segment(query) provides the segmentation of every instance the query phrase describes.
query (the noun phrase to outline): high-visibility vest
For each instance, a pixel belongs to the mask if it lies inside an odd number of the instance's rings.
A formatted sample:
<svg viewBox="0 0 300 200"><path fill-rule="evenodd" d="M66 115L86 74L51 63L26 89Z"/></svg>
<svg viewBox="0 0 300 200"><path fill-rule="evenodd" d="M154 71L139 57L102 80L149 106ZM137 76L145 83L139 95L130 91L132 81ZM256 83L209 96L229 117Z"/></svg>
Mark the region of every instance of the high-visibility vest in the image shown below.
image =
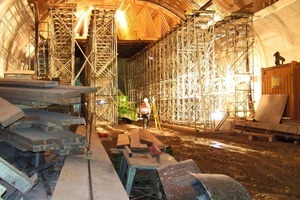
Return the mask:
<svg viewBox="0 0 300 200"><path fill-rule="evenodd" d="M149 113L149 109L146 103L144 101L141 106L140 110L142 114L146 114Z"/></svg>

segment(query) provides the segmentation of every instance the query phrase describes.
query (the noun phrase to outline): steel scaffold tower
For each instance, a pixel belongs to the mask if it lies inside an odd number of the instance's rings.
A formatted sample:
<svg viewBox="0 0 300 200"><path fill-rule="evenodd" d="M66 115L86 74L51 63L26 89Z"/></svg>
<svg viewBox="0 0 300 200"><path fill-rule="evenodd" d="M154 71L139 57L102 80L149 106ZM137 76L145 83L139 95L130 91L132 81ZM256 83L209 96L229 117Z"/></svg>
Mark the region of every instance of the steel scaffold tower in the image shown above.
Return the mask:
<svg viewBox="0 0 300 200"><path fill-rule="evenodd" d="M152 97L156 98L160 115L162 121L179 124L190 125L195 125L196 129L203 127L215 129L215 114L219 112L225 117L229 111L230 115L241 116L250 115L253 109L252 104L252 94L251 83L253 74L251 56L253 41L252 16L246 15L234 15L225 20L213 25L210 24L214 16L214 11L199 11L188 17L187 21L175 30L162 38L155 44L149 47L133 58L130 62L129 70L131 73L129 77L129 94L130 101L140 101L140 96Z"/></svg>
<svg viewBox="0 0 300 200"><path fill-rule="evenodd" d="M37 58L37 77L41 78L45 78L48 77L49 73L49 35L50 33L49 24L48 22L44 22L39 24L39 30L38 32L39 34Z"/></svg>
<svg viewBox="0 0 300 200"><path fill-rule="evenodd" d="M118 90L117 83L117 37L114 17L115 11L105 10L95 7L91 15L91 20L89 28L89 34L86 53L87 52L89 62L85 63L89 67L85 67L87 80L89 85L97 87L97 93L91 95L89 100L88 109L91 112L96 114L95 126L117 124L118 120L117 101Z"/></svg>
<svg viewBox="0 0 300 200"><path fill-rule="evenodd" d="M218 109L222 104L224 109L232 115L240 117L246 117L253 116L254 112L252 96L253 92L253 46L254 42L252 14L236 13L215 24L215 49L216 61L218 72L217 70L218 75L215 80L215 90L218 97Z"/></svg>
<svg viewBox="0 0 300 200"><path fill-rule="evenodd" d="M75 37L73 29L74 29L76 18L75 14L76 10L76 4L69 4L64 7L61 6L57 7L54 6L50 8L50 13L52 24L50 28L52 28L51 33L50 40L51 38L50 45L50 76L59 78L60 84L65 85L70 85L75 81L73 81L75 73L74 71L75 53L75 41L74 37Z"/></svg>

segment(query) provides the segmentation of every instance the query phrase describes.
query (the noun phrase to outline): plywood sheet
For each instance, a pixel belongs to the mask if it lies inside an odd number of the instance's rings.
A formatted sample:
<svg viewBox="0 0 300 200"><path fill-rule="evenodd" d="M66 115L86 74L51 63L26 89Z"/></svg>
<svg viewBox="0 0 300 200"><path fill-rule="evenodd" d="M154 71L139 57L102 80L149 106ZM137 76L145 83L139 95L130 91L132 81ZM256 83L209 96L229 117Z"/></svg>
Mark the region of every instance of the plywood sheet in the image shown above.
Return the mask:
<svg viewBox="0 0 300 200"><path fill-rule="evenodd" d="M288 96L287 94L264 94L266 95L262 95L254 118L256 121L279 124L281 120L282 116L284 112Z"/></svg>
<svg viewBox="0 0 300 200"><path fill-rule="evenodd" d="M16 106L12 104L0 97L0 124L4 127L5 127L13 123L23 117L24 117L25 114L24 113L21 109Z"/></svg>

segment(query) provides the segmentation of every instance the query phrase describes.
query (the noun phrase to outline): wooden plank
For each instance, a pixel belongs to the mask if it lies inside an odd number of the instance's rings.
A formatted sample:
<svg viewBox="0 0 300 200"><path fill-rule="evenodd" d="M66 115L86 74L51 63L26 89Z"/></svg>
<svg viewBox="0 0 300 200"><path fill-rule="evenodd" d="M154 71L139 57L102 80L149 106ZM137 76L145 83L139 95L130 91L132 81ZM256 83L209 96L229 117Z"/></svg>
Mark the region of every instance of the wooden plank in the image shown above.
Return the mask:
<svg viewBox="0 0 300 200"><path fill-rule="evenodd" d="M41 109L24 109L24 112L26 116L36 116L38 117L38 121L37 119L36 123L41 124L47 126L59 125L64 126L74 125L85 124L85 119L81 117L78 117L70 115L64 114L48 111Z"/></svg>
<svg viewBox="0 0 300 200"><path fill-rule="evenodd" d="M41 145L54 144L59 144L59 142L57 138L52 136L41 130L33 128L23 128L19 129L15 129L9 132L12 132L19 136L15 136L21 139L25 142L33 146Z"/></svg>
<svg viewBox="0 0 300 200"><path fill-rule="evenodd" d="M45 107L50 105L54 103L52 102L40 102L32 100L25 100L19 99L19 96L18 99L11 98L7 97L2 97L5 99L9 102L13 104L17 104L22 105L34 107L38 108L39 107Z"/></svg>
<svg viewBox="0 0 300 200"><path fill-rule="evenodd" d="M45 98L47 99L38 98L34 99L28 98L30 100L26 100L22 99L24 97L14 97L16 98L6 97L4 96L5 99L11 103L16 104L25 105L33 107L44 107L49 106L55 104L62 105L66 105L77 104L81 103L81 97L65 98Z"/></svg>
<svg viewBox="0 0 300 200"><path fill-rule="evenodd" d="M158 148L163 149L166 147L160 140L155 137L156 136L152 134L149 130L141 129L139 130L140 136L140 142L143 143L144 143L150 146L152 145L156 145Z"/></svg>
<svg viewBox="0 0 300 200"><path fill-rule="evenodd" d="M117 143L117 147L125 147L126 145L130 145L130 142L128 133L124 133L122 134L118 134Z"/></svg>
<svg viewBox="0 0 300 200"><path fill-rule="evenodd" d="M36 132L31 132L29 129L31 128L28 128L29 133L27 132L21 131L24 129L18 129L18 132L8 130L8 129L0 130L0 139L20 150L23 151L28 151L37 152L51 150L58 150L59 148L59 141L55 138L48 135L42 135L38 134L36 138Z"/></svg>
<svg viewBox="0 0 300 200"><path fill-rule="evenodd" d="M12 124L8 127L5 129L14 130L12 129L28 128L32 127L32 124L35 124L37 122L38 118L38 116L31 116L25 115L24 117Z"/></svg>
<svg viewBox="0 0 300 200"><path fill-rule="evenodd" d="M71 86L63 85L59 85L58 88L61 89L75 90L80 91L81 94L96 93L97 91L97 87L85 86Z"/></svg>
<svg viewBox="0 0 300 200"><path fill-rule="evenodd" d="M92 156L90 160L91 173L92 181L91 179L92 185L93 191L92 191L94 199L113 200L130 200L120 180L118 175L113 166L110 159L107 154L100 140L97 135L93 132L91 135L91 146ZM86 159L85 155L70 155L72 156L67 156L51 199L54 200L73 200L75 196L76 199L87 200L91 199L90 195L89 186L89 179L87 159ZM76 132L77 133L85 134L86 130L85 130L84 126L79 126Z"/></svg>
<svg viewBox="0 0 300 200"><path fill-rule="evenodd" d="M130 138L130 147L132 151L147 151L148 149L147 144L141 144L140 142L139 129L134 129L131 131Z"/></svg>
<svg viewBox="0 0 300 200"><path fill-rule="evenodd" d="M1 170L0 177L3 181L4 180L15 188L19 191L25 194L35 185L38 179L38 177L36 173L29 177L25 174L16 168L0 157L0 168Z"/></svg>
<svg viewBox="0 0 300 200"><path fill-rule="evenodd" d="M56 184L54 192L51 198L53 200L62 200L60 199L68 200L72 200L76 198L77 199L86 200L90 199L89 196L88 172L87 160L86 160L84 155L73 155L71 156L67 156L66 158L58 180Z"/></svg>
<svg viewBox="0 0 300 200"><path fill-rule="evenodd" d="M154 136L153 137L153 144L155 145L160 149L165 149L166 147L167 146L163 144L159 139Z"/></svg>
<svg viewBox="0 0 300 200"><path fill-rule="evenodd" d="M0 124L4 127L6 127L11 124L15 122L21 118L25 116L24 112L19 108L0 97L0 114L1 112L0 119Z"/></svg>
<svg viewBox="0 0 300 200"><path fill-rule="evenodd" d="M14 79L10 79L0 78L0 86L6 86L13 87L11 86L21 87L34 87L49 88L53 88L59 86L59 82L55 81L48 81L36 80L32 80Z"/></svg>
<svg viewBox="0 0 300 200"><path fill-rule="evenodd" d="M153 144L153 135L147 130L143 129L139 129L140 142L146 144L150 146Z"/></svg>
<svg viewBox="0 0 300 200"><path fill-rule="evenodd" d="M84 149L88 146L87 145L86 137L83 136L69 131L59 131L55 132L47 132L47 134L56 138L58 138L59 142L59 149L58 151L59 155L71 155L82 154L84 153Z"/></svg>
<svg viewBox="0 0 300 200"><path fill-rule="evenodd" d="M80 97L80 92L75 90L70 90L54 88L30 88L12 87L8 87L0 86L0 92L2 97L6 97L18 99L18 96L20 99L29 100L33 100L38 101L45 102L46 99L56 99L65 98L76 97Z"/></svg>

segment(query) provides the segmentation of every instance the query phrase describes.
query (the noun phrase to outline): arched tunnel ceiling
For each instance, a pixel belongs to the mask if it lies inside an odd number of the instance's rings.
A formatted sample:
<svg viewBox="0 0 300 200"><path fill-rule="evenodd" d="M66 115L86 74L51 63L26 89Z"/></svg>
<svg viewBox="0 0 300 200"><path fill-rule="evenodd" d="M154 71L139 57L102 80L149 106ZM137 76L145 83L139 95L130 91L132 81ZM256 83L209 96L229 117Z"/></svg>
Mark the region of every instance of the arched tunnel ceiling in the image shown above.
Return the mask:
<svg viewBox="0 0 300 200"><path fill-rule="evenodd" d="M104 8L118 10L116 9L121 9L126 12L127 20L130 20L131 27L129 27L130 33L125 34L118 33L118 50L119 58L129 58L137 52L141 51L145 46L156 40L174 28L178 24L185 20L185 13L190 10L214 10L221 18L234 12L246 12L255 13L264 8L274 3L279 0L199 0L129 0L125 1L119 0L41 0L28 0L29 3L37 7L39 15L39 21L42 22L49 16L49 8L53 5L58 5L76 4L78 9L85 9L90 6L100 6ZM142 21L145 24L143 29L141 25ZM147 30L143 30L147 27Z"/></svg>

